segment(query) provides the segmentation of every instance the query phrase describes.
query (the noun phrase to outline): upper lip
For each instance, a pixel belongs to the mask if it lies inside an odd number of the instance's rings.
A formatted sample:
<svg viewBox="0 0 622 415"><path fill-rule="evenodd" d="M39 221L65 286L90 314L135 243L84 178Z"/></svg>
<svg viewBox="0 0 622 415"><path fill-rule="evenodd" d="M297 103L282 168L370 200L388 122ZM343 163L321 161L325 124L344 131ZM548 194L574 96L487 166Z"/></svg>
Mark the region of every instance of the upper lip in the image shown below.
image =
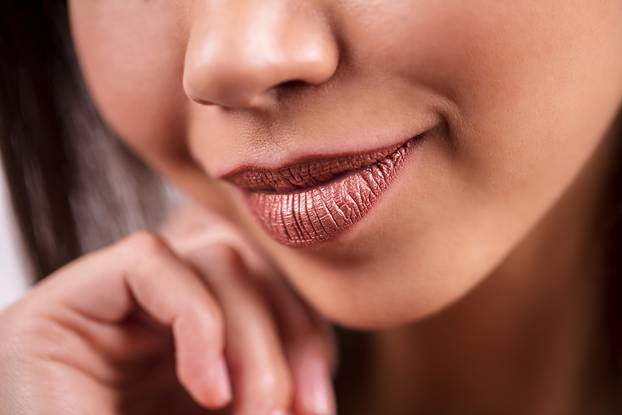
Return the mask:
<svg viewBox="0 0 622 415"><path fill-rule="evenodd" d="M310 155L301 157L293 161L275 168L263 168L255 166L242 166L222 176L221 178L244 190L252 192L262 192L281 193L299 191L335 180L351 172L359 170L382 160L396 151L409 142L425 134L425 133L411 137L398 143L369 151L326 155Z"/></svg>

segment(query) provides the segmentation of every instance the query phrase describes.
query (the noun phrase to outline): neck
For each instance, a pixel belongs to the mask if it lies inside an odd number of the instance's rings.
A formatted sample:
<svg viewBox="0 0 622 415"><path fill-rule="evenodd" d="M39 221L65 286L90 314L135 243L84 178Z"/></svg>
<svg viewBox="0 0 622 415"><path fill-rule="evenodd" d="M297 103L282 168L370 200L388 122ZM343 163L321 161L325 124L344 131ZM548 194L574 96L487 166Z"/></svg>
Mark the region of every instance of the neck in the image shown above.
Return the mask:
<svg viewBox="0 0 622 415"><path fill-rule="evenodd" d="M607 364L602 325L603 263L601 236L593 218L601 217L603 186L611 152L611 148L600 150L567 192L503 263L481 284L457 303L434 316L406 327L382 332L374 340L374 371L377 375L371 389L377 395L376 406L370 413L397 414L411 413L426 414L562 414L599 413L595 402L603 402L607 398L596 394L608 392L604 386Z"/></svg>

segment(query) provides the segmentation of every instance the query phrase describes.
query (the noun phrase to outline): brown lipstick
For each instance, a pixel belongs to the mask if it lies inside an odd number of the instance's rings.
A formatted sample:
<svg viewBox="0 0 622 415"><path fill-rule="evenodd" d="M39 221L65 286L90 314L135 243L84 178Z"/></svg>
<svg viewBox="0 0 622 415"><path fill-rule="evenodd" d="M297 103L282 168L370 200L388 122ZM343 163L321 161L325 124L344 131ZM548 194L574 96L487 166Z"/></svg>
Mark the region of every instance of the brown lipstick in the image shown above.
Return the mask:
<svg viewBox="0 0 622 415"><path fill-rule="evenodd" d="M244 190L245 197L252 211L266 231L280 243L290 246L304 246L332 239L349 229L364 217L388 188L414 147L417 141L422 138L422 134L399 144L365 153L327 157L315 157L287 165L276 169L244 168L224 176L226 180Z"/></svg>

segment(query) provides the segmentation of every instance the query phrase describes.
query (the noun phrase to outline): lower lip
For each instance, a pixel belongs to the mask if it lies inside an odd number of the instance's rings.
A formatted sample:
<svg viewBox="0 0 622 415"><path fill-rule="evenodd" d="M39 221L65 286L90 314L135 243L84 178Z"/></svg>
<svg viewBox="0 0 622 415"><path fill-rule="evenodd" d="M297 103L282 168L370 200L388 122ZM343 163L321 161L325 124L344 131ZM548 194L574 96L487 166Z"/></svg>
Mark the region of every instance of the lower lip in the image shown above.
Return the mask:
<svg viewBox="0 0 622 415"><path fill-rule="evenodd" d="M410 140L385 158L361 169L349 172L333 181L300 191L283 193L247 192L246 199L251 209L267 233L277 241L287 246L302 247L333 239L347 231L368 214L384 192L388 190L421 136Z"/></svg>

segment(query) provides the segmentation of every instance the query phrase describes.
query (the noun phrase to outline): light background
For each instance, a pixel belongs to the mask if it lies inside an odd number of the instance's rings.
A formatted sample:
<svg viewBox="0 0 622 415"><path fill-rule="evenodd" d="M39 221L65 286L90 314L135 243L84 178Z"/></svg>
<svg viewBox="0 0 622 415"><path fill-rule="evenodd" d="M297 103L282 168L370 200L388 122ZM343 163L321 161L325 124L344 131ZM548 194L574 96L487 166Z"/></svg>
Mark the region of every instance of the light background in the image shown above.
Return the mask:
<svg viewBox="0 0 622 415"><path fill-rule="evenodd" d="M30 267L26 260L21 237L18 228L13 210L11 206L6 178L1 163L0 166L0 309L4 308L22 296L27 290L30 285L32 280Z"/></svg>

